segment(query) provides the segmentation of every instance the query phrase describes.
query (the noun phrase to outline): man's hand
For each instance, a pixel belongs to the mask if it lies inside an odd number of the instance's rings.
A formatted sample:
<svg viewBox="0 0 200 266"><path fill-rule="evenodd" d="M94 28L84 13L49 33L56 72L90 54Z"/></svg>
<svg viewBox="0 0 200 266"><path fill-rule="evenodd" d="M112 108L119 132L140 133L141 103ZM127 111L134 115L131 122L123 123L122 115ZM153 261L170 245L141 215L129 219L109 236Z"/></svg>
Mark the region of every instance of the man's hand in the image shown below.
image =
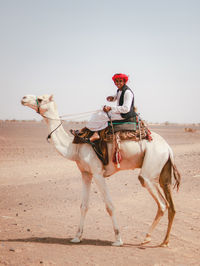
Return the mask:
<svg viewBox="0 0 200 266"><path fill-rule="evenodd" d="M108 112L112 109L111 108L110 106L104 106L103 109L103 111L107 113Z"/></svg>
<svg viewBox="0 0 200 266"><path fill-rule="evenodd" d="M113 96L109 96L105 99L107 99L107 101L111 102L115 99L114 98Z"/></svg>

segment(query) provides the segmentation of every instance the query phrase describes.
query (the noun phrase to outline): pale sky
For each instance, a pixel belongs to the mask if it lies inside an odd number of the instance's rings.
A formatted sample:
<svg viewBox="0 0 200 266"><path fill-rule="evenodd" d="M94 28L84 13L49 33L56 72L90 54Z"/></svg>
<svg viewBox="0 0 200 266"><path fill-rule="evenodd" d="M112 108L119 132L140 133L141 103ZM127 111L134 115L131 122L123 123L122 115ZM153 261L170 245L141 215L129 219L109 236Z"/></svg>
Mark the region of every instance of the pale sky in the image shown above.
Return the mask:
<svg viewBox="0 0 200 266"><path fill-rule="evenodd" d="M60 115L97 110L106 103L106 96L115 94L116 88L112 81L112 74L117 73L126 73L130 79L127 85L135 92L135 101L142 118L150 122L159 122L200 123L200 0L194 0L101 0L0 0L0 90L1 94L0 113L0 119L40 119L39 115L32 110L19 104L21 99L26 94L40 95L45 94L53 94L59 110Z"/></svg>

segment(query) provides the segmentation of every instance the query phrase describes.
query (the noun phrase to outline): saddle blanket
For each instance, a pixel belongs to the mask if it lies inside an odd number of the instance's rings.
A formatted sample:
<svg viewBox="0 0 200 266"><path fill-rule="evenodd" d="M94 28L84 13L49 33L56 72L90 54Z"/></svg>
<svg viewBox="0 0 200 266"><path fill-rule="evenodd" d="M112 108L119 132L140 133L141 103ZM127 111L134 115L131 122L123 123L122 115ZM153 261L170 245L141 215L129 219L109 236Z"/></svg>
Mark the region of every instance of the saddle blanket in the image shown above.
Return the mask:
<svg viewBox="0 0 200 266"><path fill-rule="evenodd" d="M108 154L107 143L115 141L116 139L120 140L121 141L126 140L139 141L143 139L147 139L149 141L153 140L152 139L150 130L144 124L141 120L140 124L134 125L134 130L130 130L128 129L133 129L133 124L129 123L131 124L128 126L124 124L116 124L110 125L105 129L98 132L100 137L100 139L93 142L90 142L90 138L94 132L90 131L89 129L85 127L86 128L81 129L81 131L73 131L72 129L71 133L75 136L74 137L73 143L77 144L86 143L91 144L98 157L102 162L105 165L109 164L108 163ZM118 157L119 155L119 149L115 149L118 153ZM114 143L116 147L117 146L119 142L118 140L118 143ZM116 163L115 159L112 160ZM115 158L115 156L112 157ZM117 134L117 138L116 137Z"/></svg>

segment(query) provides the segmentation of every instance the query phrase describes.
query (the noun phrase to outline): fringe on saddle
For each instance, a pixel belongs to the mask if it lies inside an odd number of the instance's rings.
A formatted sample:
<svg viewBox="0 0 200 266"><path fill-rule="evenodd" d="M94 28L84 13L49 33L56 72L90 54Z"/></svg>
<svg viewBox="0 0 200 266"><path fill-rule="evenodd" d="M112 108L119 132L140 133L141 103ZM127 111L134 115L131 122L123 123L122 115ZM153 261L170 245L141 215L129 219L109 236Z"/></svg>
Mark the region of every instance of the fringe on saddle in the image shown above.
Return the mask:
<svg viewBox="0 0 200 266"><path fill-rule="evenodd" d="M74 137L73 143L78 144L82 143L86 143L91 144L98 157L104 165L107 165L109 161L108 158L108 154L107 143L113 142L113 152L112 161L116 164L119 169L122 158L120 151L120 141L126 140L139 141L143 139L147 139L148 141L152 141L151 133L143 121L138 121L135 123L115 123L113 120L113 127L110 125L106 128L98 132L100 139L90 143L90 138L94 132L90 131L89 129L85 127L80 131L71 131Z"/></svg>

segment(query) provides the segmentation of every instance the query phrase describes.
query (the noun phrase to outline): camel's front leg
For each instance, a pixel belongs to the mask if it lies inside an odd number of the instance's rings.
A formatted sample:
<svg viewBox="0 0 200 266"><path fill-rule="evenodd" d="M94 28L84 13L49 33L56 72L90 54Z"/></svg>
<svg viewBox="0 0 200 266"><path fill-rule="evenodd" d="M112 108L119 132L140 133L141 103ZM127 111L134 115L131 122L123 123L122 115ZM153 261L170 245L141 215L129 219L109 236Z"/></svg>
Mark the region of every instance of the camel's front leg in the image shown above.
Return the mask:
<svg viewBox="0 0 200 266"><path fill-rule="evenodd" d="M82 202L80 207L81 211L81 215L80 222L77 233L74 239L71 240L72 243L80 243L82 239L83 230L86 213L87 213L89 204L89 197L91 185L92 176L88 173L86 172L82 172L82 185L83 183L82 190Z"/></svg>
<svg viewBox="0 0 200 266"><path fill-rule="evenodd" d="M106 209L112 220L112 222L114 230L116 241L111 245L116 246L122 246L123 244L120 234L118 225L117 224L116 220L114 207L111 200L107 187L105 180L103 176L99 174L100 175L95 174L97 175L94 175L94 179L101 193L106 206Z"/></svg>

